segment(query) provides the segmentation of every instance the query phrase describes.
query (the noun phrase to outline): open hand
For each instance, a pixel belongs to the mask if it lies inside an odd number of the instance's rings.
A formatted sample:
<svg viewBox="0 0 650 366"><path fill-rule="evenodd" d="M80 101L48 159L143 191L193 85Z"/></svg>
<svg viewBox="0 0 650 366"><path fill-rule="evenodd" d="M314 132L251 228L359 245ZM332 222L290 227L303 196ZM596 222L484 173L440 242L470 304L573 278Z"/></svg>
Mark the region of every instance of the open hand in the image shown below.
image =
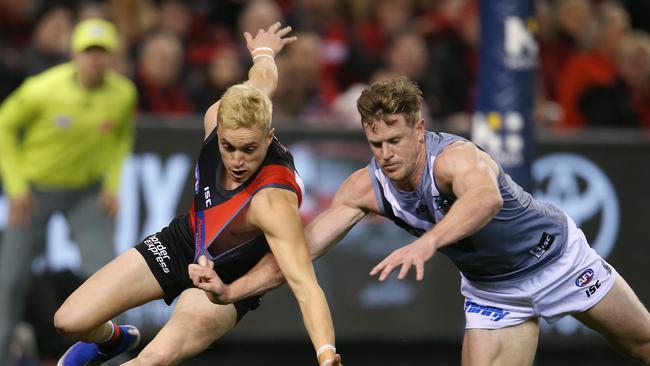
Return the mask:
<svg viewBox="0 0 650 366"><path fill-rule="evenodd" d="M394 251L371 270L370 275L373 276L381 272L379 277L379 281L384 281L393 270L401 265L402 266L398 276L399 281L404 279L412 266L415 266L416 272L416 280L421 281L424 276L424 262L431 258L435 252L435 248L429 243L423 240L419 239L410 244Z"/></svg>
<svg viewBox="0 0 650 366"><path fill-rule="evenodd" d="M247 32L243 33L246 40L248 50L252 53L256 48L267 47L271 49L273 53L271 56L278 54L282 50L284 46L297 40L296 36L289 37L285 37L291 30L290 26L280 29L281 25L280 22L276 22L266 30L260 29L256 35L254 36Z"/></svg>
<svg viewBox="0 0 650 366"><path fill-rule="evenodd" d="M198 264L189 264L188 269L189 275L195 287L203 290L210 301L214 303L223 305L231 303L229 295L229 286L223 283L223 282L214 270L214 263L202 255L199 257Z"/></svg>

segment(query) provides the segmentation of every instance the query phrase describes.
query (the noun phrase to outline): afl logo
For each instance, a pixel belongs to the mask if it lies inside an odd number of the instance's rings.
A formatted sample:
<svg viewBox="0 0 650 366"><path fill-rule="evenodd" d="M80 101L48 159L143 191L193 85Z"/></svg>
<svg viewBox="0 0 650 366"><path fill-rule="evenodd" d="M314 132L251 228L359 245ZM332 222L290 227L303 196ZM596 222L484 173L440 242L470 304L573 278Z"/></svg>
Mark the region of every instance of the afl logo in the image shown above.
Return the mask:
<svg viewBox="0 0 650 366"><path fill-rule="evenodd" d="M579 275L575 282L576 286L581 287L583 287L590 283L594 276L594 273L592 269L587 269Z"/></svg>

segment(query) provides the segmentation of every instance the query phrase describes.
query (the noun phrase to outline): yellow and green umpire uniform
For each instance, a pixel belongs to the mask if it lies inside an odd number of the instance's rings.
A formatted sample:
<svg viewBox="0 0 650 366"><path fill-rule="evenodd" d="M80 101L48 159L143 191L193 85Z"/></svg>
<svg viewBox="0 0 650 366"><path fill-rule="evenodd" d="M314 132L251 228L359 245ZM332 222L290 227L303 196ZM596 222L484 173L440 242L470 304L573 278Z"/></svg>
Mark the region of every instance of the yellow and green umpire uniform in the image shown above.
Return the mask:
<svg viewBox="0 0 650 366"><path fill-rule="evenodd" d="M131 150L134 138L134 113L137 95L134 85L126 78L112 71L106 73L102 84L94 89L86 89L76 80L74 63L59 65L28 79L4 101L0 108L0 165L4 194L10 197L19 197L31 191L36 204L27 227L6 229L0 249L0 365L6 357L10 333L19 319L29 282L31 263L35 257L45 249L45 230L50 217L57 212L62 212L69 224L71 236L80 249L83 275L91 275L114 257L113 223L99 203L101 190L117 192L122 163Z"/></svg>

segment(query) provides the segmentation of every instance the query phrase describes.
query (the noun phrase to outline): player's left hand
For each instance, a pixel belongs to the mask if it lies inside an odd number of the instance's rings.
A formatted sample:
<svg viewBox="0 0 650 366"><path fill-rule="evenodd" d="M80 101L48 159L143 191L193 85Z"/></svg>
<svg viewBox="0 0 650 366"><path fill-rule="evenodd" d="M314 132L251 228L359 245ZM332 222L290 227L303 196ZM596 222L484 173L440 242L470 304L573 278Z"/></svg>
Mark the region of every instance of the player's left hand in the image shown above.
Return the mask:
<svg viewBox="0 0 650 366"><path fill-rule="evenodd" d="M276 22L267 29L269 30L260 29L256 35L254 36L247 32L243 33L246 40L248 50L252 53L256 48L263 47L267 47L271 48L273 55L277 55L282 50L284 46L297 40L296 36L289 37L285 37L291 30L290 26L285 27L280 29L281 25L281 22Z"/></svg>
<svg viewBox="0 0 650 366"><path fill-rule="evenodd" d="M99 203L106 213L110 218L114 218L117 213L119 205L119 201L117 196L115 193L104 190L100 194L99 199Z"/></svg>
<svg viewBox="0 0 650 366"><path fill-rule="evenodd" d="M434 255L435 249L433 245L422 239L418 239L410 244L394 251L371 270L370 275L373 276L380 273L378 280L383 282L392 271L401 265L401 269L398 276L398 280L404 279L412 266L415 266L416 272L416 280L421 281L424 276L424 263Z"/></svg>
<svg viewBox="0 0 650 366"><path fill-rule="evenodd" d="M202 255L199 257L198 264L190 264L188 267L188 273L195 287L203 290L210 301L216 304L224 305L232 303L229 294L229 286L223 283L223 282L214 270L214 263Z"/></svg>

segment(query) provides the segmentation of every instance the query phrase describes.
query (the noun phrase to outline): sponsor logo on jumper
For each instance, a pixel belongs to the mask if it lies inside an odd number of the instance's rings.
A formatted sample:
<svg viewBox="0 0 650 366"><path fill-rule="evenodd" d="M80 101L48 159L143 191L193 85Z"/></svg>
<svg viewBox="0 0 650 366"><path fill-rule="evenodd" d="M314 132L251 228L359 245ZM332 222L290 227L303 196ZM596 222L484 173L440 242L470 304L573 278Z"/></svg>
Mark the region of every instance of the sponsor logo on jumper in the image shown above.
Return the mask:
<svg viewBox="0 0 650 366"><path fill-rule="evenodd" d="M169 273L170 270L166 261L164 260L171 260L168 252L166 246L164 246L156 236L157 235L152 235L144 240L145 245L147 245L147 248L154 256L159 265L162 269L164 273Z"/></svg>
<svg viewBox="0 0 650 366"><path fill-rule="evenodd" d="M464 313L476 313L483 316L490 317L496 322L506 317L506 316L511 313L500 308L493 307L480 305L471 301L465 301L464 308Z"/></svg>
<svg viewBox="0 0 650 366"><path fill-rule="evenodd" d="M205 205L207 209L212 204L210 192L209 186L205 186L203 192L204 190L204 193Z"/></svg>
<svg viewBox="0 0 650 366"><path fill-rule="evenodd" d="M589 288L585 290L586 296L589 297L595 293L601 286L602 285L598 282L600 281L598 279L595 284L590 286L589 287Z"/></svg>
<svg viewBox="0 0 650 366"><path fill-rule="evenodd" d="M585 286L591 282L594 276L594 271L591 269L587 269L581 273L575 281L576 286L580 287L584 287Z"/></svg>
<svg viewBox="0 0 650 366"><path fill-rule="evenodd" d="M439 196L435 196L433 197L435 205L440 212L444 215L446 215L451 207L451 203L446 199Z"/></svg>
<svg viewBox="0 0 650 366"><path fill-rule="evenodd" d="M542 236L537 246L529 251L531 254L538 258L539 258L550 248L553 243L556 237L552 235L545 232L543 232Z"/></svg>

